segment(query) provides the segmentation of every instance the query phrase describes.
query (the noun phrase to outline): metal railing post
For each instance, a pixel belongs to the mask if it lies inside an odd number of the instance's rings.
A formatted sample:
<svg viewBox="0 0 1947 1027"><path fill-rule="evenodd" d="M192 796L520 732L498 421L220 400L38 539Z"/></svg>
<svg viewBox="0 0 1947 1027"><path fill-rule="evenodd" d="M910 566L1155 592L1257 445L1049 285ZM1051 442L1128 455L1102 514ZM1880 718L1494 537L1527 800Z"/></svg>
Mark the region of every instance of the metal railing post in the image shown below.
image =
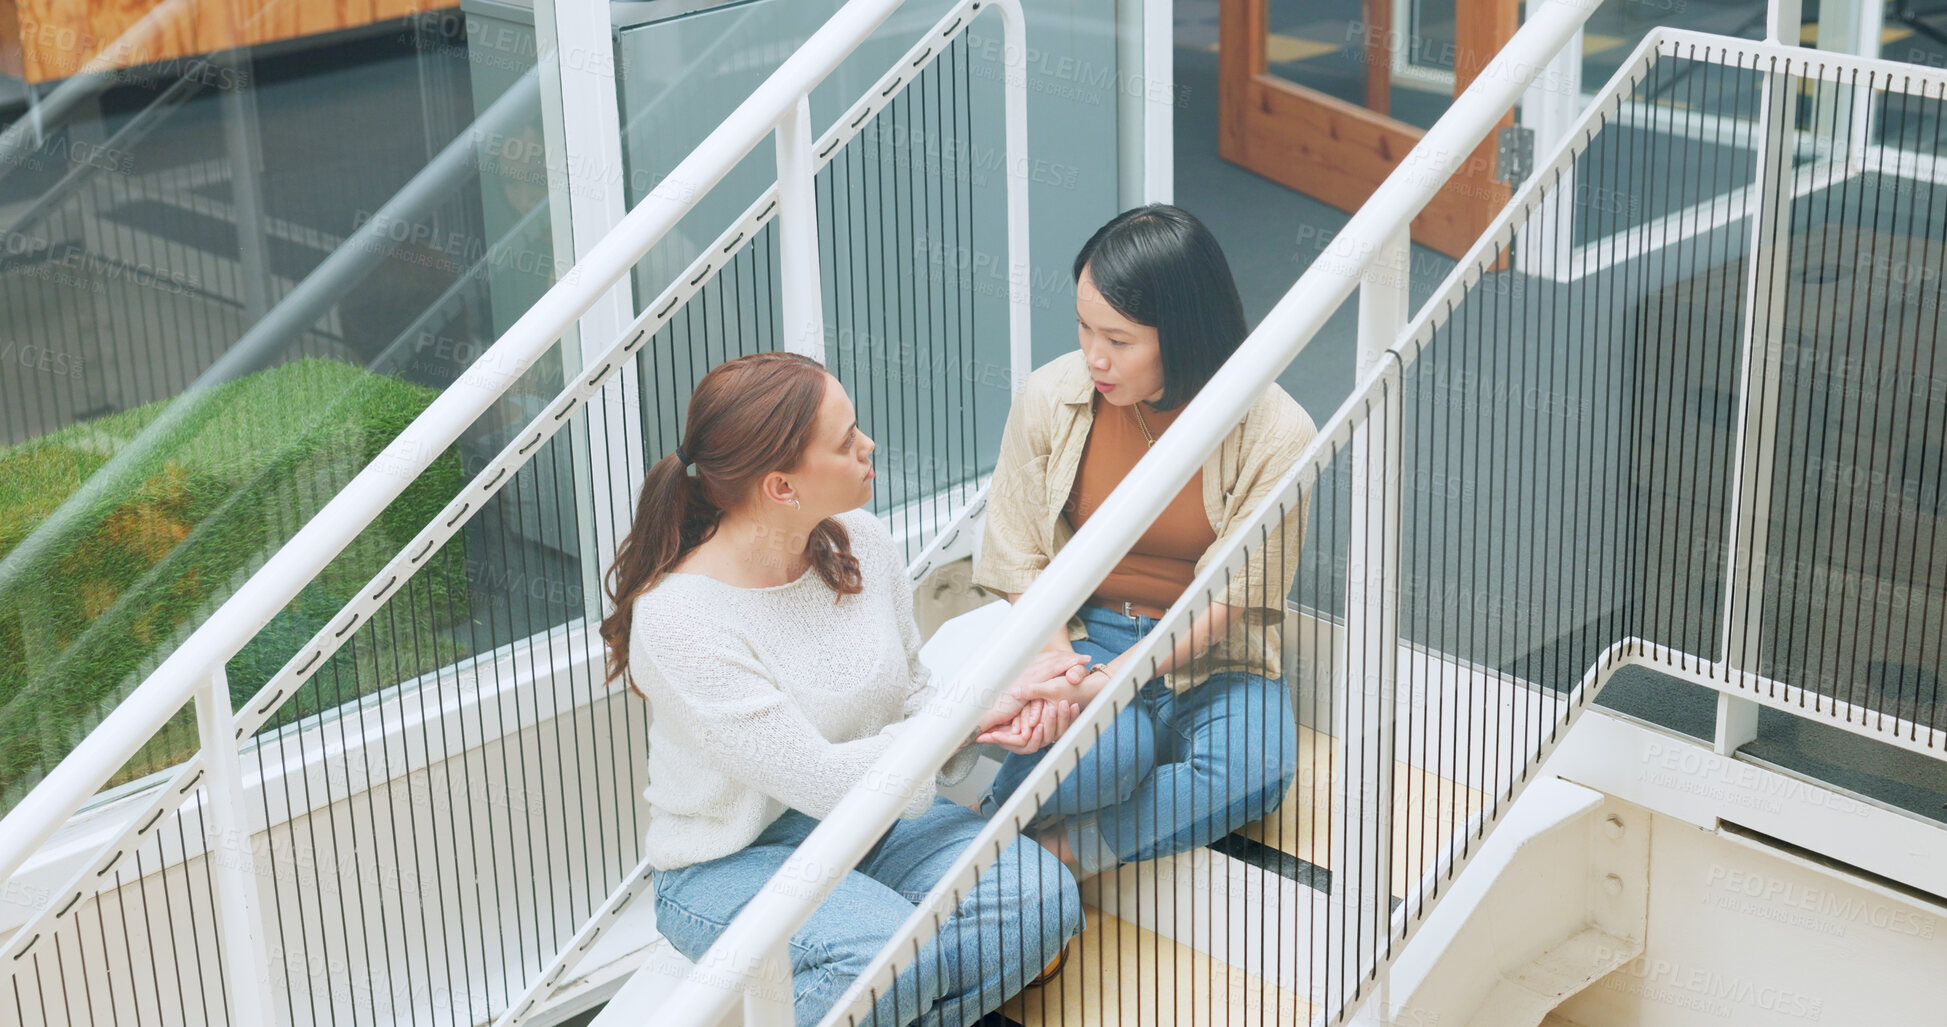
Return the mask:
<svg viewBox="0 0 1947 1027"><path fill-rule="evenodd" d="M210 860L220 948L223 954L231 1024L276 1024L271 998L269 968L257 868L243 811L239 743L225 669L219 667L195 693L196 713L207 780L207 806L210 813L211 835L206 841L206 859Z"/></svg>
<svg viewBox="0 0 1947 1027"><path fill-rule="evenodd" d="M607 4L534 3L541 137L550 195L534 209L544 211L554 253L572 253L577 263L628 214L626 162L615 64L583 57L611 53L612 29ZM634 505L647 469L662 453L646 454L638 373L615 374L587 404L585 417L571 419L568 443L539 458L570 464L577 543L583 556L579 569L581 609L571 613L598 620L604 615L601 572L633 520ZM630 276L625 275L586 310L577 323L577 347L564 338L560 356L571 374L599 367L602 355L637 319ZM552 469L536 468L536 476L552 476Z"/></svg>
<svg viewBox="0 0 1947 1027"><path fill-rule="evenodd" d="M1778 403L1777 377L1785 311L1793 181L1793 140L1797 90L1787 88L1788 71L1777 71L1775 63L1762 79L1753 213L1745 279L1736 447L1727 526L1722 653L1729 676L1758 671ZM1728 755L1757 737L1758 705L1750 701L1719 691L1714 742L1715 751ZM1796 0L1773 0L1769 8L1768 37L1796 42L1800 7Z"/></svg>
<svg viewBox="0 0 1947 1027"><path fill-rule="evenodd" d="M273 305L267 222L261 170L262 149L254 90L245 88L223 89L221 106L225 145L230 167L230 185L239 253L238 269L244 300L244 314L247 324L261 320ZM251 59L246 51L239 49L225 52L218 59L238 72L238 81L249 81Z"/></svg>
<svg viewBox="0 0 1947 1027"><path fill-rule="evenodd" d="M1581 110L1582 35L1579 29L1549 63L1545 78L1539 78L1524 93L1521 109L1521 126L1532 131L1531 150L1538 160L1557 151L1571 132ZM1565 282L1571 267L1559 255L1572 253L1576 189L1575 168L1572 161L1559 175L1551 192L1542 200L1547 214L1522 226L1514 252L1514 265L1523 274ZM1538 162L1530 174L1543 174Z"/></svg>
<svg viewBox="0 0 1947 1027"><path fill-rule="evenodd" d="M1332 791L1330 933L1346 954L1337 960L1338 979L1327 984L1348 1002L1375 965L1389 923L1393 828L1392 811L1397 676L1400 524L1401 403L1397 389L1381 394L1380 409L1351 435L1352 487L1347 580L1345 693L1333 703L1334 732L1342 753ZM1358 377L1364 381L1407 325L1410 243L1404 230L1384 242L1359 284Z"/></svg>
<svg viewBox="0 0 1947 1027"><path fill-rule="evenodd" d="M1873 88L1870 84L1841 87L1833 83L1820 83L1813 95L1813 142L1833 145L1838 151L1826 153L1826 160L1839 159L1850 175L1866 172L1865 153L1871 142L1871 124L1873 120ZM1820 6L1815 45L1818 50L1877 57L1880 53L1885 5L1867 0L1830 0Z"/></svg>
<svg viewBox="0 0 1947 1027"><path fill-rule="evenodd" d="M1028 150L1026 40L1025 20L1018 0L1010 0L993 5L1002 20L1003 131L1006 155L1006 202L1010 362L1012 386L1017 392L1032 368L1031 241L1029 230L1029 157Z"/></svg>
<svg viewBox="0 0 1947 1027"><path fill-rule="evenodd" d="M816 141L811 131L809 97L801 97L776 126L776 147L779 200L780 266L785 349L823 361L825 354L812 147Z"/></svg>

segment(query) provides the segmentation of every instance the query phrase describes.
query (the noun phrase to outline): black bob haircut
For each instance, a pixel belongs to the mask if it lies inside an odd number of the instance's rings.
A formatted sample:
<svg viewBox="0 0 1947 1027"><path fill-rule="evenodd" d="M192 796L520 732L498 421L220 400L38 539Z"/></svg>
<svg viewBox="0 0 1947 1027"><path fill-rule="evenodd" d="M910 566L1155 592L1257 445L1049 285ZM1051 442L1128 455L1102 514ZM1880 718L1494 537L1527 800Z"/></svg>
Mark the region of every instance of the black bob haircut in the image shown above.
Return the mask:
<svg viewBox="0 0 1947 1027"><path fill-rule="evenodd" d="M1193 398L1248 335L1242 305L1226 259L1216 239L1199 220L1176 205L1154 204L1122 212L1097 230L1074 259L1073 274L1077 282L1086 267L1098 292L1118 313L1141 325L1157 328L1165 385L1158 409L1172 410Z"/></svg>

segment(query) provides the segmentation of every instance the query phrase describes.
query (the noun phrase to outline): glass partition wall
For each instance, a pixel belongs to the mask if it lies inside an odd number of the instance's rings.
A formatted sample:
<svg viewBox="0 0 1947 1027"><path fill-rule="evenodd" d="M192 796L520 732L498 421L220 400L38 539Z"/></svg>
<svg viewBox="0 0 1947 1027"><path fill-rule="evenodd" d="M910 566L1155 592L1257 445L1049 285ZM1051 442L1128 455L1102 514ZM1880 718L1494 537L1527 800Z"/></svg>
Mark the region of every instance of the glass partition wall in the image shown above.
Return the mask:
<svg viewBox="0 0 1947 1027"><path fill-rule="evenodd" d="M553 245L535 46L473 11L446 5L395 17L288 18L267 10L220 25L196 5L165 2L125 19L91 5L53 14L22 6L15 36L0 41L0 360L0 806L9 807L175 645L472 362L567 266ZM579 561L571 520L544 511L545 471L532 491L504 495L470 530L466 557L426 575L445 602L395 629L395 652L348 659L269 725L318 716L339 704L562 620L572 603L506 568L523 564L556 581ZM417 529L526 417L520 396L555 391L559 361L538 363L496 412L473 426L399 509L374 526L230 665L230 688L240 705ZM116 778L126 781L178 762L197 745L187 712L179 736L159 738Z"/></svg>

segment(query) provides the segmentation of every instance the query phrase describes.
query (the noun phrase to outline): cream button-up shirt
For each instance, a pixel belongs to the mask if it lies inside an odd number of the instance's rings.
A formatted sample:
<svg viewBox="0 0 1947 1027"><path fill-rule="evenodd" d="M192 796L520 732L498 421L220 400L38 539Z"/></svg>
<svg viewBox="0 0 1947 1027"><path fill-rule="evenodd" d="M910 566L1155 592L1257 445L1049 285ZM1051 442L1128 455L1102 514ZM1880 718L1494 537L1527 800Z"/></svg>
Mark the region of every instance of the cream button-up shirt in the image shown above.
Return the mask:
<svg viewBox="0 0 1947 1027"><path fill-rule="evenodd" d="M1024 592L1075 532L1063 514L1092 425L1095 388L1079 348L1043 365L1031 374L1014 401L1005 426L985 513L985 529L972 583L995 594ZM1311 417L1279 386L1272 382L1202 466L1202 502L1216 540L1197 561L1199 576L1279 484L1317 432ZM1222 671L1247 671L1275 679L1280 676L1283 616L1290 584L1297 571L1305 524L1304 502L1274 523L1242 570L1216 582L1210 600L1245 609L1231 624L1228 634L1186 667L1165 676L1166 684L1178 692ZM1088 637L1079 614L1067 622L1070 641Z"/></svg>

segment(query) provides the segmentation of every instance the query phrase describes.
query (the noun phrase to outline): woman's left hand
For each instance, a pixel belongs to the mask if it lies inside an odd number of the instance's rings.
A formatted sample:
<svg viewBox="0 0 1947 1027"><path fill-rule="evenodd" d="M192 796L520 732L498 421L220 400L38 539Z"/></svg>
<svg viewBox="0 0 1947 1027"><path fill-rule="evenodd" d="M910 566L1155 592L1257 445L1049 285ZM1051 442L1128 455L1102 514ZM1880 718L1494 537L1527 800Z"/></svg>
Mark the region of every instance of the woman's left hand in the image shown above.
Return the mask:
<svg viewBox="0 0 1947 1027"><path fill-rule="evenodd" d="M1038 752L1054 742L1071 726L1081 711L1081 706L1072 702L1053 700L1034 700L1029 702L1013 720L1006 724L986 731L976 737L975 741L995 744L1010 752L1024 755Z"/></svg>

